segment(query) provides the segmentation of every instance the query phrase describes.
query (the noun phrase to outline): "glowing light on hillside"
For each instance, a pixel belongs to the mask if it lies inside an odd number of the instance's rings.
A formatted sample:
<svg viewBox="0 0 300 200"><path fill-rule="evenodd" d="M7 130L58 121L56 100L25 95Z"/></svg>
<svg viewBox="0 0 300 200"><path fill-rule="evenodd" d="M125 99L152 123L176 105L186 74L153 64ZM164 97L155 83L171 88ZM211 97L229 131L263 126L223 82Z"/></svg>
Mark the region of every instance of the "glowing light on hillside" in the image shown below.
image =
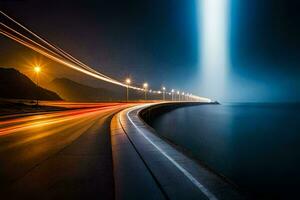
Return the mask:
<svg viewBox="0 0 300 200"><path fill-rule="evenodd" d="M35 72L38 73L41 71L41 67L39 66L35 66L34 69Z"/></svg>

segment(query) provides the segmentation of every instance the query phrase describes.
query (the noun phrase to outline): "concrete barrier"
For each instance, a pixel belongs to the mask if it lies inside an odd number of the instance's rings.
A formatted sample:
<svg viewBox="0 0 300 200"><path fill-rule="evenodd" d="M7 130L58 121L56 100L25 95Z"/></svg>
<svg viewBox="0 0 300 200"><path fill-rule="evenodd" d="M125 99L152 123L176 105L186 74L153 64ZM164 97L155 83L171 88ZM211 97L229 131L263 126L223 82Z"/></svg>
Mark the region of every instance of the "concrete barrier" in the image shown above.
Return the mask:
<svg viewBox="0 0 300 200"><path fill-rule="evenodd" d="M174 145L163 139L141 119L140 115L145 115L151 108L165 106L173 106L170 104L149 104L141 106L137 106L133 108L127 109L115 115L111 123L111 134L113 158L113 164L115 180L116 194L116 199L208 199L212 200L223 199L245 199L236 188L192 158L186 155Z"/></svg>

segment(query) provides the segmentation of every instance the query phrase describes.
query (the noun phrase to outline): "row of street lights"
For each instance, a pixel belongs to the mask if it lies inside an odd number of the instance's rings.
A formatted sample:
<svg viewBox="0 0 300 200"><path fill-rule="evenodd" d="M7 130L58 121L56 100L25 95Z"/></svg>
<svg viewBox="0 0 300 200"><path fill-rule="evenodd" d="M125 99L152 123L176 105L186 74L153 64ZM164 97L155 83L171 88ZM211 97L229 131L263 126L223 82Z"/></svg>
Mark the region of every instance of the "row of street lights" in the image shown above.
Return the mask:
<svg viewBox="0 0 300 200"><path fill-rule="evenodd" d="M153 91L150 89L149 91L148 88L149 86L147 82L145 82L144 84L143 82L144 98L146 101L147 99L147 92L156 94L162 94L162 98L164 102L166 99L166 94L170 95L172 101L188 101L193 100L192 95L192 94L182 92L181 94L180 91L177 91L175 94L175 90L173 89L169 92L166 91L166 87L162 87L162 91ZM127 78L125 81L126 85L127 85L126 90L126 100L128 103L129 99L129 87L131 83L131 79ZM176 97L176 93L177 94L178 100Z"/></svg>
<svg viewBox="0 0 300 200"><path fill-rule="evenodd" d="M156 93L161 94L162 92L162 98L164 102L166 99L166 93L169 95L171 95L171 100L173 101L177 101L176 99L177 99L175 95L174 97L175 91L173 88L170 93L166 92L166 87L162 87L162 91L155 91L149 90L150 93ZM192 100L192 94L184 93L185 92L180 93L180 91L177 91L176 93L178 97L178 101L186 101ZM37 89L39 88L38 83L39 85L39 76L38 76L41 71L41 67L37 65L37 66L34 67L34 71L36 75L36 83ZM125 81L127 87L126 88L126 100L128 103L129 99L129 87L131 83L131 79L129 78L128 77ZM143 83L144 97L146 101L147 99L147 94L149 85L146 81L145 83ZM37 92L36 103L37 106L39 102L38 94Z"/></svg>

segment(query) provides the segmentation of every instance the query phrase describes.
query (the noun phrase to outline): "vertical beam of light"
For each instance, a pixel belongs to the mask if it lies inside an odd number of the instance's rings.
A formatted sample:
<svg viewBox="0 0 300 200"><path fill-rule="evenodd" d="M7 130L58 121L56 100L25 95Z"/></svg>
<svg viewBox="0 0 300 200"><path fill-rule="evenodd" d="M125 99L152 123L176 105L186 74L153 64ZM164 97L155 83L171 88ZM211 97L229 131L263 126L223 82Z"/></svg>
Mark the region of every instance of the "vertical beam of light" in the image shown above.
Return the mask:
<svg viewBox="0 0 300 200"><path fill-rule="evenodd" d="M228 0L197 0L198 18L198 24L199 42L198 46L200 54L199 56L201 71L201 85L202 93L207 96L214 98L218 100L223 99L225 94L226 78L227 68L229 67L228 56L228 21L228 7L229 9Z"/></svg>

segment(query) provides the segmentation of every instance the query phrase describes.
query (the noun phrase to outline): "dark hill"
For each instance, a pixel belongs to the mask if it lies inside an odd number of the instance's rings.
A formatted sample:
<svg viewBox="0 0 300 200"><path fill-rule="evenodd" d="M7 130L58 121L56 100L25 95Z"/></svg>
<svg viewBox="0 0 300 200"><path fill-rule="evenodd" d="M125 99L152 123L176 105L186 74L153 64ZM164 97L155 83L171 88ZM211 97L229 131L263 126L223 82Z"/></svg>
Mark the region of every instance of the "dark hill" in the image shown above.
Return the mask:
<svg viewBox="0 0 300 200"><path fill-rule="evenodd" d="M118 99L117 95L113 92L109 90L102 88L96 88L78 83L69 79L65 78L56 78L49 84L48 88L54 91L60 95L63 99L70 101L109 101Z"/></svg>
<svg viewBox="0 0 300 200"><path fill-rule="evenodd" d="M36 99L38 96L39 100L62 100L57 94L41 87L37 87L35 83L28 78L27 76L12 68L0 68L0 98L19 99Z"/></svg>

